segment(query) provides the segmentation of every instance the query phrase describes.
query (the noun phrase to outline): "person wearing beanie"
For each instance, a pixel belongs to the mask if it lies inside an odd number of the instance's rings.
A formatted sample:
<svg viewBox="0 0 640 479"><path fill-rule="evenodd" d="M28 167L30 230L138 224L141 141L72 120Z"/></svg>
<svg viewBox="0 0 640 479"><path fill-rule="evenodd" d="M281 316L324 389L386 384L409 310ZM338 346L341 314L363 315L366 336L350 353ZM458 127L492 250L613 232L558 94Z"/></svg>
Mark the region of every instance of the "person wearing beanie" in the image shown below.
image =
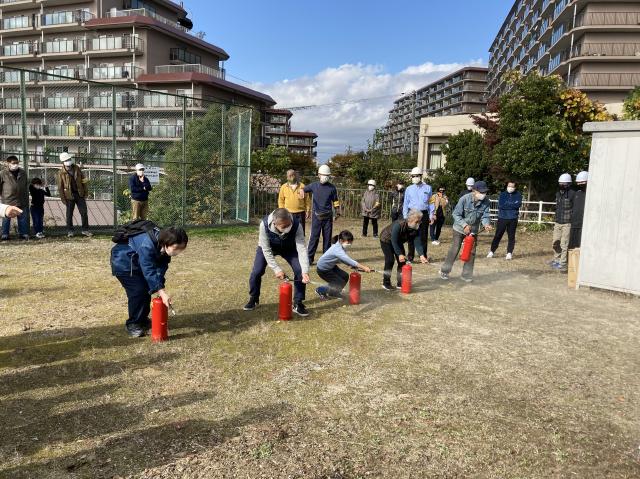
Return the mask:
<svg viewBox="0 0 640 479"><path fill-rule="evenodd" d="M139 163L135 165L135 173L129 177L129 185L131 197L132 213L132 222L139 219L146 220L148 213L148 201L149 193L152 189L151 183L145 175L145 168L143 164Z"/></svg>

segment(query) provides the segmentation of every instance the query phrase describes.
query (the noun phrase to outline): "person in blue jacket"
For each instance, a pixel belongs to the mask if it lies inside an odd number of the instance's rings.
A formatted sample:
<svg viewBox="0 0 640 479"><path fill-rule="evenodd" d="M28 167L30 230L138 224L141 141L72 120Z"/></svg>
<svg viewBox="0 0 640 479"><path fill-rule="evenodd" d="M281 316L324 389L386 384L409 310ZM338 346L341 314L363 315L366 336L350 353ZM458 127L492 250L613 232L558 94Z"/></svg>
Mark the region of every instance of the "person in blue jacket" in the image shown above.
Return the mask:
<svg viewBox="0 0 640 479"><path fill-rule="evenodd" d="M143 164L139 163L135 165L136 173L130 176L129 181L129 185L131 197L132 211L132 221L140 219L145 220L148 213L148 201L149 193L152 189L150 181L145 175L145 168Z"/></svg>
<svg viewBox="0 0 640 479"><path fill-rule="evenodd" d="M511 181L507 183L506 190L500 193L498 203L498 220L494 237L492 242L490 251L487 255L487 258L492 258L498 248L505 231L508 233L508 240L506 260L512 260L516 240L516 233L518 222L520 208L522 204L522 194L516 188L516 182Z"/></svg>
<svg viewBox="0 0 640 479"><path fill-rule="evenodd" d="M165 288L165 277L171 258L183 252L187 246L188 238L187 233L181 228L170 227L162 230L156 227L149 230L129 237L127 243L118 243L111 249L111 260L112 274L119 280L126 292L128 300L128 312L129 316L126 322L126 330L131 337L142 337L151 325L149 317L151 296L157 293L167 307L171 306L171 298Z"/></svg>

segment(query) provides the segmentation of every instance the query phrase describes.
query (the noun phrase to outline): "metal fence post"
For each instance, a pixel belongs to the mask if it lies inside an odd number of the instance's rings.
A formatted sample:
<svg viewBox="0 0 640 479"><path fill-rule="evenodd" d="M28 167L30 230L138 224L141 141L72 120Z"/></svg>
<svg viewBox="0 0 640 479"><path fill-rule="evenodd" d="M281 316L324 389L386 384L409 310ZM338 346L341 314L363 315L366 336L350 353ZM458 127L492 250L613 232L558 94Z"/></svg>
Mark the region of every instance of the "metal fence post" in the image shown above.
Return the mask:
<svg viewBox="0 0 640 479"><path fill-rule="evenodd" d="M117 178L117 164L116 160L117 150L116 127L117 110L116 109L116 89L115 85L112 85L112 163L113 185L113 221L114 227L118 225L117 202L118 193Z"/></svg>
<svg viewBox="0 0 640 479"><path fill-rule="evenodd" d="M539 226L542 222L543 201L539 201L538 219L538 221Z"/></svg>
<svg viewBox="0 0 640 479"><path fill-rule="evenodd" d="M221 143L220 166L220 180L219 207L220 211L219 218L219 222L222 226L224 217L223 209L224 197L223 191L224 189L224 170L225 146L225 109L226 105L222 103L221 107L222 111L221 118Z"/></svg>
<svg viewBox="0 0 640 479"><path fill-rule="evenodd" d="M183 120L182 141L182 195L181 226L185 227L186 219L186 204L187 182L187 175L186 168L187 170L186 155L186 125L187 121L186 102L186 97L182 97L183 108L182 109Z"/></svg>
<svg viewBox="0 0 640 479"><path fill-rule="evenodd" d="M20 70L20 91L21 113L21 125L22 133L21 137L22 147L23 168L27 177L29 176L28 153L27 130L26 94L25 75L24 70ZM27 223L28 233L30 230L30 216L26 211L28 204L24 206Z"/></svg>

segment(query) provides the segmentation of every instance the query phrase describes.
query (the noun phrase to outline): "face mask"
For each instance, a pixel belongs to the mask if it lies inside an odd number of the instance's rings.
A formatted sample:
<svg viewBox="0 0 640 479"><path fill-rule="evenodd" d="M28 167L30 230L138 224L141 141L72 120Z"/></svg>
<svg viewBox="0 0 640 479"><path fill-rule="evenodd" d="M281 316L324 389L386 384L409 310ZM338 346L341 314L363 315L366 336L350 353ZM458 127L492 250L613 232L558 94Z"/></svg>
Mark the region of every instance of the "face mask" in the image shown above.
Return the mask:
<svg viewBox="0 0 640 479"><path fill-rule="evenodd" d="M402 191L404 189L403 185L398 184L397 186L397 190L400 191Z"/></svg>
<svg viewBox="0 0 640 479"><path fill-rule="evenodd" d="M569 185L567 184L560 184L560 188L561 190L565 190L569 189Z"/></svg>
<svg viewBox="0 0 640 479"><path fill-rule="evenodd" d="M486 198L486 194L482 193L476 193L476 199L477 201L481 201L485 199Z"/></svg>
<svg viewBox="0 0 640 479"><path fill-rule="evenodd" d="M412 182L413 184L417 184L421 183L421 177L417 176L416 177L412 177Z"/></svg>
<svg viewBox="0 0 640 479"><path fill-rule="evenodd" d="M165 246L161 249L161 253L165 255L170 257L174 257L176 256L184 250L182 249L175 248L170 251L167 250Z"/></svg>
<svg viewBox="0 0 640 479"><path fill-rule="evenodd" d="M73 164L73 161L72 160L68 160L68 161L63 162L64 166L69 167Z"/></svg>
<svg viewBox="0 0 640 479"><path fill-rule="evenodd" d="M323 184L327 183L329 180L329 176L321 175L320 177L319 175L320 182Z"/></svg>
<svg viewBox="0 0 640 479"><path fill-rule="evenodd" d="M292 230L292 225L289 225L289 226L281 230L277 228L275 228L279 231L280 235L284 235L288 233Z"/></svg>
<svg viewBox="0 0 640 479"><path fill-rule="evenodd" d="M419 223L415 223L417 224L410 224L406 225L411 229L414 230L418 230L420 226Z"/></svg>
<svg viewBox="0 0 640 479"><path fill-rule="evenodd" d="M9 170L12 171L17 171L19 168L19 164L10 164L9 166Z"/></svg>
<svg viewBox="0 0 640 479"><path fill-rule="evenodd" d="M508 193L512 193L517 189L514 187L507 187L507 191Z"/></svg>
<svg viewBox="0 0 640 479"><path fill-rule="evenodd" d="M137 170L137 175L140 177L144 176L144 170Z"/></svg>
<svg viewBox="0 0 640 479"><path fill-rule="evenodd" d="M368 190L370 191L372 191L376 188L372 185L368 185Z"/></svg>
<svg viewBox="0 0 640 479"><path fill-rule="evenodd" d="M470 191L472 191L473 187L471 186L467 186L467 189Z"/></svg>
<svg viewBox="0 0 640 479"><path fill-rule="evenodd" d="M351 244L346 243L342 243L342 247L345 249L349 248L350 246L351 248Z"/></svg>

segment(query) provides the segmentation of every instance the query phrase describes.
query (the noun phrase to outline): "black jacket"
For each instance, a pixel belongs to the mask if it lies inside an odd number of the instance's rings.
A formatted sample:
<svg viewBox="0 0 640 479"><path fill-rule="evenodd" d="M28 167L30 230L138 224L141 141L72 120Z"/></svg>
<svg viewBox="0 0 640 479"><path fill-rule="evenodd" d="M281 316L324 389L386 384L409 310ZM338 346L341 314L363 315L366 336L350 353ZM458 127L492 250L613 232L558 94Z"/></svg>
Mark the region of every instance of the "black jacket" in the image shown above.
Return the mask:
<svg viewBox="0 0 640 479"><path fill-rule="evenodd" d="M29 191L31 195L32 200L30 206L40 208L44 207L45 197L50 197L51 195L49 188L47 186L43 189L38 189L33 186L35 185L29 185Z"/></svg>
<svg viewBox="0 0 640 479"><path fill-rule="evenodd" d="M574 203L574 200L576 192L570 189L560 190L556 193L556 207L555 222L559 224L570 224L572 220L572 215Z"/></svg>

